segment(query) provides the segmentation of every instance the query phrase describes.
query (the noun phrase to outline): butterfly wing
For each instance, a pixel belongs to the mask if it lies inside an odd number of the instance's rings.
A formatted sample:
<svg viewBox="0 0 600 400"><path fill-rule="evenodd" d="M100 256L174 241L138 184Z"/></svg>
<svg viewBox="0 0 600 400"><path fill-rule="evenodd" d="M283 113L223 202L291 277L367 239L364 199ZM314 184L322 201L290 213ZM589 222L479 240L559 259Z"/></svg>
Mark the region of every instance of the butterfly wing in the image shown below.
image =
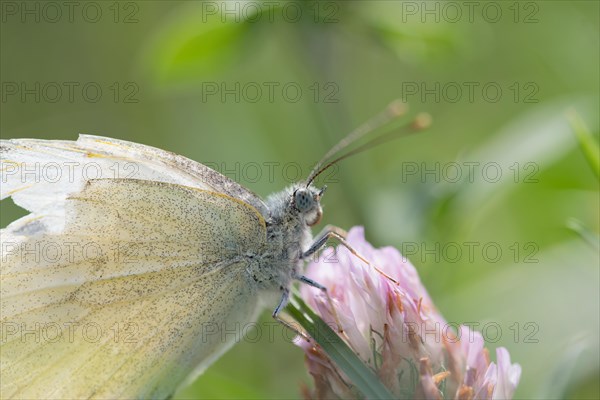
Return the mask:
<svg viewBox="0 0 600 400"><path fill-rule="evenodd" d="M87 180L94 179L119 178L149 180L183 185L225 194L243 201L258 210L264 217L268 217L268 209L260 197L242 186L210 168L180 155L145 145L109 138L87 135L80 135L77 141L64 141L25 139L0 140L0 170L2 174L2 184L0 190L0 200L11 195L16 204L30 211L52 204L58 200L64 199L66 195L80 191Z"/></svg>
<svg viewBox="0 0 600 400"><path fill-rule="evenodd" d="M0 276L0 321L2 325L0 348L1 398L166 398L194 371L205 367L232 344L234 337L220 334L224 328L243 327L257 312L257 293L246 271L250 263L244 255L260 253L266 239L265 221L257 210L240 200L226 195L170 183L128 179L87 180L82 190L15 222L1 232L2 261ZM58 215L65 215L60 230L54 225Z"/></svg>

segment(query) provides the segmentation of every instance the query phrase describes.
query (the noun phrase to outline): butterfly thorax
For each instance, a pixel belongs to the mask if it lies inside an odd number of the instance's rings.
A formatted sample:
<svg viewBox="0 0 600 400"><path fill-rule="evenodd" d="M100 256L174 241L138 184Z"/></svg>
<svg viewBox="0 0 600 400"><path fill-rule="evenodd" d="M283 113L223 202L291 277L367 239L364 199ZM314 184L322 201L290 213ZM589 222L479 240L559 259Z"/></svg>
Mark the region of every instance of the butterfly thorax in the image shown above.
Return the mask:
<svg viewBox="0 0 600 400"><path fill-rule="evenodd" d="M267 244L266 251L262 254L257 270L253 271L256 275L255 279L261 288L270 291L280 291L289 287L291 280L298 275L302 265L301 254L308 249L312 240L312 236L310 226L320 217L321 211L319 200L319 191L314 188L305 188L299 185L294 185L270 196L266 200L270 213L270 217L267 221ZM314 200L301 197L306 194Z"/></svg>

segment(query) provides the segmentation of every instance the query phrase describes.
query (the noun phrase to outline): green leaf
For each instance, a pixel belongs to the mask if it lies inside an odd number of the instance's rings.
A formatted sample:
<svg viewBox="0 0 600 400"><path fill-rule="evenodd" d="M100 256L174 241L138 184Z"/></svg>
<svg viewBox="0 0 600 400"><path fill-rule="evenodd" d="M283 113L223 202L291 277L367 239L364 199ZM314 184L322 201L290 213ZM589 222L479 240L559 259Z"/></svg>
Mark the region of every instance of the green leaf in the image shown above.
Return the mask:
<svg viewBox="0 0 600 400"><path fill-rule="evenodd" d="M544 171L565 157L576 145L572 137L571 128L565 114L565 110L574 105L586 115L591 114L594 109L593 104L587 97L571 97L566 100L562 99L552 102L544 102L515 117L481 145L468 153L464 160L476 160L476 174L458 184L443 180L436 190L436 197L432 203L432 215L435 219L431 225L438 231L442 227L447 227L443 234L445 238L451 235L467 235L474 230L476 226L486 219L488 214L512 191L538 181L540 171ZM483 167L492 166L500 173L494 176L487 177L483 172Z"/></svg>
<svg viewBox="0 0 600 400"><path fill-rule="evenodd" d="M568 393L571 388L572 382L577 380L573 375L577 373L577 366L582 357L582 353L593 351L593 347L590 343L593 339L588 335L577 334L568 341L567 348L559 356L556 363L549 368L545 383L539 393L540 398L550 398L554 397L563 398L569 398Z"/></svg>
<svg viewBox="0 0 600 400"><path fill-rule="evenodd" d="M390 399L395 398L381 382L372 369L363 363L357 356L335 332L296 295L293 300L287 307L286 311L290 314L325 352L340 370L344 372L359 391L363 393L366 398L373 399Z"/></svg>
<svg viewBox="0 0 600 400"><path fill-rule="evenodd" d="M579 114L575 110L571 110L568 114L571 126L578 139L581 149L588 163L597 177L600 177L600 145L593 137Z"/></svg>
<svg viewBox="0 0 600 400"><path fill-rule="evenodd" d="M592 246L596 251L600 250L600 236L596 233L595 233L590 230L580 221L574 218L572 218L567 221L567 227L571 230L579 235L584 241Z"/></svg>
<svg viewBox="0 0 600 400"><path fill-rule="evenodd" d="M148 48L144 64L150 71L154 80L160 83L205 79L235 64L242 59L248 46L247 42L252 36L249 31L253 25L251 13L224 13L225 5L220 6L201 2L189 2L180 7L167 21L160 33ZM238 9L245 9L245 2L237 2L234 6ZM248 10L259 10L255 7Z"/></svg>

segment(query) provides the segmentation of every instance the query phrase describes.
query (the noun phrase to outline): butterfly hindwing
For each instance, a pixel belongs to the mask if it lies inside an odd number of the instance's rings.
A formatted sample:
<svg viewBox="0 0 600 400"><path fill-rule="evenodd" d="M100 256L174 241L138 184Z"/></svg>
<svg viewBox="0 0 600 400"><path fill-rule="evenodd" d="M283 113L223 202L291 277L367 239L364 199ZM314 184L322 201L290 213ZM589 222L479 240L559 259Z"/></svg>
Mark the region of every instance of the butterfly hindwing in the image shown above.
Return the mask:
<svg viewBox="0 0 600 400"><path fill-rule="evenodd" d="M88 180L79 192L71 193L53 204L47 216L42 212L13 223L2 232L1 308L2 336L0 356L1 398L77 398L168 397L193 370L204 367L231 344L231 337L222 337L218 332L222 327L251 321L257 310L257 294L246 273L249 263L244 254L260 252L266 239L265 221L256 209L240 200L223 194L169 183L129 179ZM65 215L62 228L53 227L55 213Z"/></svg>

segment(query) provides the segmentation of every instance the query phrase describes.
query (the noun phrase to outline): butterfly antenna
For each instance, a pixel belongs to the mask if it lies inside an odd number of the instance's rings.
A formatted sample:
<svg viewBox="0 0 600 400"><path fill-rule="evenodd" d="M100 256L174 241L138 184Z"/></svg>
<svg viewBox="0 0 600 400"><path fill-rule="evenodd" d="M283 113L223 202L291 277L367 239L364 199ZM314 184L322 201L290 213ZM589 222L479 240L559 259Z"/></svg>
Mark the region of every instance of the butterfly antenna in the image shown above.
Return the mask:
<svg viewBox="0 0 600 400"><path fill-rule="evenodd" d="M399 100L395 100L386 107L386 109L357 128L341 140L329 150L315 166L308 177L306 186L309 186L319 173L318 172L326 161L335 154L362 137L375 130L384 126L394 120L406 114L408 109L407 104Z"/></svg>
<svg viewBox="0 0 600 400"><path fill-rule="evenodd" d="M338 157L324 165L323 164L332 156L365 135L388 124L393 120L405 114L407 108L405 104L398 101L390 104L386 110L355 130L332 148L317 164L309 176L306 186L308 186L323 172L333 165L351 156L367 150L381 144L409 134L415 133L428 127L431 123L431 118L429 114L423 113L417 115L411 124L404 127L400 132L396 129L374 138L366 143L347 153Z"/></svg>

